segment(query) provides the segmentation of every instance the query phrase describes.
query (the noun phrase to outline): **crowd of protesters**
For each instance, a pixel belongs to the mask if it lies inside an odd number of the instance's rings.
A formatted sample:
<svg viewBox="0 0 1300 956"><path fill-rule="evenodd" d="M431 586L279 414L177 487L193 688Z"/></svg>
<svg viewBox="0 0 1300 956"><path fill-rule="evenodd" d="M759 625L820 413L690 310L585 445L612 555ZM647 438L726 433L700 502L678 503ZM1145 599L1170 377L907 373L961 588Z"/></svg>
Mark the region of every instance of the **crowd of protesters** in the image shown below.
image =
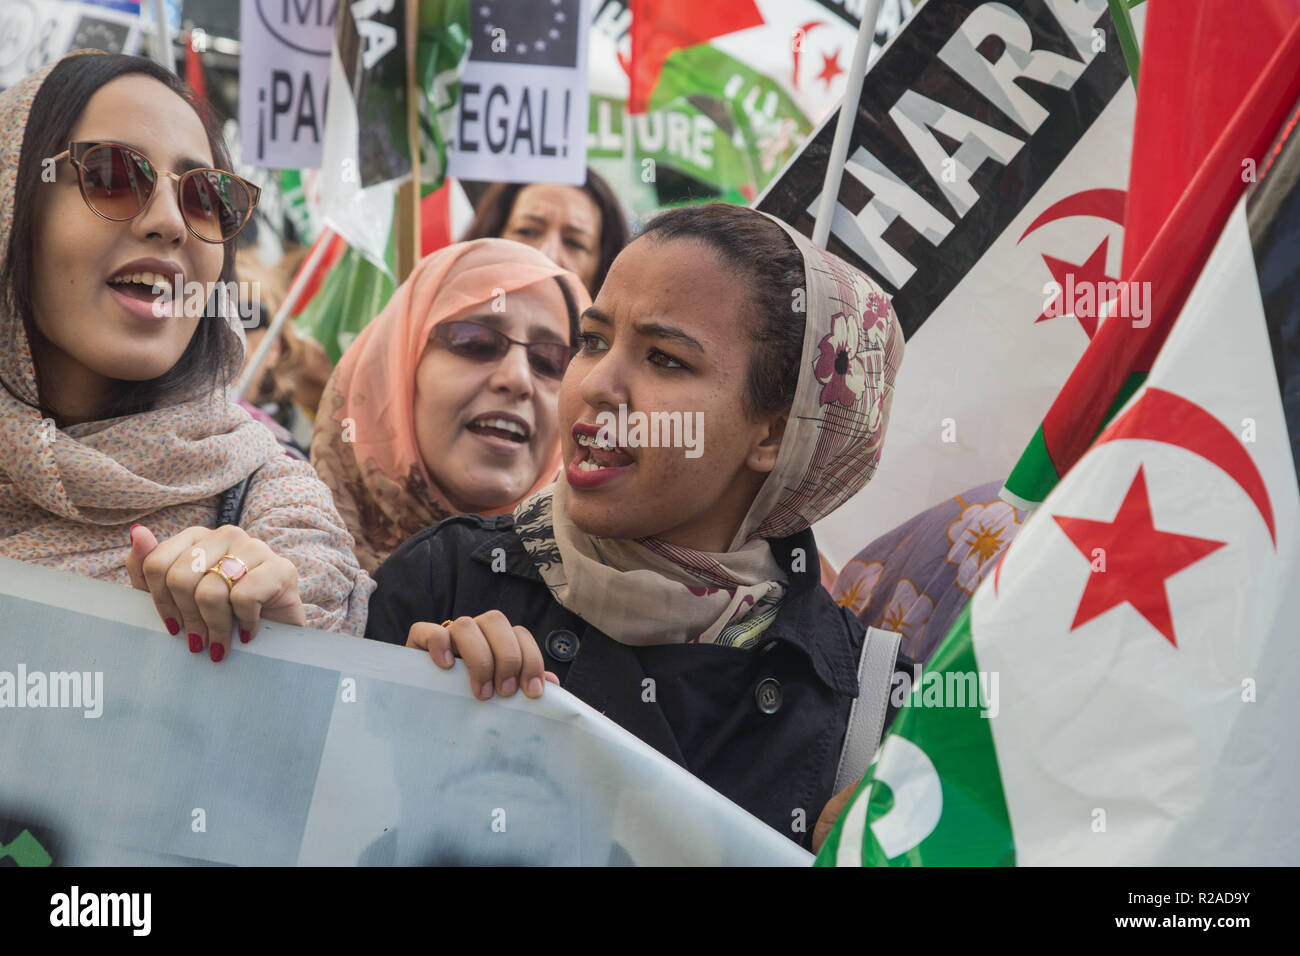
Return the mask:
<svg viewBox="0 0 1300 956"><path fill-rule="evenodd" d="M257 204L257 187L236 176L219 132L180 79L145 59L83 51L38 71L0 95L0 555L148 590L163 627L218 664L267 619L425 649L411 665L449 668L461 657L475 696L541 696L548 681L562 686L788 836L790 808L832 804L839 755L857 688L863 624L824 589L811 528L869 482L880 457L904 340L890 301L869 279L776 220L746 208L716 203L675 209L656 218L632 242L615 194L593 173L584 186L494 185L483 198L465 240L427 255L331 369L288 329L243 397L230 387L283 298L286 277L236 245ZM260 315L242 324L187 313L158 316L153 300L180 275L205 287L240 279L261 288ZM600 421L616 411L700 414L708 432L701 452L607 439ZM755 701L754 686L779 685L779 698ZM642 695L647 678L659 688L651 704Z"/></svg>

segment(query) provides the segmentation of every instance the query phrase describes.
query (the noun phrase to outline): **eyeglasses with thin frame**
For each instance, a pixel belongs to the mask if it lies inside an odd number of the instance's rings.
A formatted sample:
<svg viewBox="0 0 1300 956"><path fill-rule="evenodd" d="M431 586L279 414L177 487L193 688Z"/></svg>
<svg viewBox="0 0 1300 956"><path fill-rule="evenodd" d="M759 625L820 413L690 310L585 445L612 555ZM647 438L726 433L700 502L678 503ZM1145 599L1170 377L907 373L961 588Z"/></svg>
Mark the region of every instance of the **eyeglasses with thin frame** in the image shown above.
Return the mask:
<svg viewBox="0 0 1300 956"><path fill-rule="evenodd" d="M151 198L160 175L176 182L180 212L189 232L204 242L223 243L234 238L250 220L260 198L261 188L229 172L213 168L195 168L182 174L159 170L138 150L119 144L104 142L70 142L67 150L52 158L57 162L65 157L77 171L80 190L86 205L100 217L112 221L128 221L141 213Z"/></svg>
<svg viewBox="0 0 1300 956"><path fill-rule="evenodd" d="M504 357L513 345L525 347L531 369L540 376L553 380L561 380L576 350L566 344L558 342L538 342L530 343L514 340L498 330L467 320L442 322L434 329L432 337L454 354L481 363L497 361Z"/></svg>

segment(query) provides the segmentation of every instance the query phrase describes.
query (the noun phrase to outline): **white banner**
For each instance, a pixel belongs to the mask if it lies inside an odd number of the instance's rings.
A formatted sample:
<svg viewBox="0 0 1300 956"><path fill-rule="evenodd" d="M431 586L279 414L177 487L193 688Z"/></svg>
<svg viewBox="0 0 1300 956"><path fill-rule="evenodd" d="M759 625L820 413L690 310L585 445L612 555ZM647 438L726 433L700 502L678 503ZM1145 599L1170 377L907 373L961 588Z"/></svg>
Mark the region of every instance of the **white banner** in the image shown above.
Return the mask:
<svg viewBox="0 0 1300 956"><path fill-rule="evenodd" d="M163 632L148 594L62 572L0 559L0 855L23 865L140 865L173 864L300 865L549 864L578 865L808 865L809 854L604 717L552 684L541 699L473 699L463 666L441 672L422 651L270 623L218 665Z"/></svg>
<svg viewBox="0 0 1300 956"><path fill-rule="evenodd" d="M503 0L476 0L471 5L471 46L461 85L461 97L453 147L449 152L449 175L461 179L518 182L549 182L581 185L585 182L588 114L588 37L591 17L589 0L537 0L528 4Z"/></svg>
<svg viewBox="0 0 1300 956"><path fill-rule="evenodd" d="M241 0L239 96L241 163L257 167L309 169L320 167L325 119L326 94L335 21L335 5L319 2L297 3L278 0Z"/></svg>

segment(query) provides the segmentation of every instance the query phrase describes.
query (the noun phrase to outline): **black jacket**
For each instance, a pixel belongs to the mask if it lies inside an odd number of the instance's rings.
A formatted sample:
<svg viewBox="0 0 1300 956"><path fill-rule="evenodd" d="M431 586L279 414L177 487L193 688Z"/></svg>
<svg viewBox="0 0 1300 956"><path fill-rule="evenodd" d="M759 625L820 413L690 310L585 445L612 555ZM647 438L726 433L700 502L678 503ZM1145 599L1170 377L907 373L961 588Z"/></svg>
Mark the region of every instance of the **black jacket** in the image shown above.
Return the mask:
<svg viewBox="0 0 1300 956"><path fill-rule="evenodd" d="M835 604L819 583L819 564L812 531L770 541L775 558L788 572L791 584L779 613L754 650L706 644L636 647L619 644L556 602L513 529L513 517L455 516L408 539L377 571L378 588L370 602L367 637L403 645L412 623L478 615L496 607L513 623L529 628L543 652L546 668L557 675L565 689L610 718L785 835L809 849L813 824L831 796L851 703L857 692L857 667L865 629L855 618Z"/></svg>

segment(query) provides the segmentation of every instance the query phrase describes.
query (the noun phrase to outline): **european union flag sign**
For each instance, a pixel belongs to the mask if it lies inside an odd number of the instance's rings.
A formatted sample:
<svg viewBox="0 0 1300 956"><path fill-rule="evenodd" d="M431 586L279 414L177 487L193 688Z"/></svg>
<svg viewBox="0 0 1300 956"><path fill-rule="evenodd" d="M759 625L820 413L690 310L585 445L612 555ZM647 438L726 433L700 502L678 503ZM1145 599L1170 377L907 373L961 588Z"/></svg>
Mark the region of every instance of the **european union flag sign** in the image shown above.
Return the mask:
<svg viewBox="0 0 1300 956"><path fill-rule="evenodd" d="M468 179L519 182L551 182L581 185L586 177L586 136L588 111L587 58L590 0L472 0L470 21L471 51L462 79L459 115L448 174Z"/></svg>
<svg viewBox="0 0 1300 956"><path fill-rule="evenodd" d="M581 0L533 0L527 4L512 0L473 0L471 10L472 42L470 60L495 64L512 63L573 68L577 66Z"/></svg>

